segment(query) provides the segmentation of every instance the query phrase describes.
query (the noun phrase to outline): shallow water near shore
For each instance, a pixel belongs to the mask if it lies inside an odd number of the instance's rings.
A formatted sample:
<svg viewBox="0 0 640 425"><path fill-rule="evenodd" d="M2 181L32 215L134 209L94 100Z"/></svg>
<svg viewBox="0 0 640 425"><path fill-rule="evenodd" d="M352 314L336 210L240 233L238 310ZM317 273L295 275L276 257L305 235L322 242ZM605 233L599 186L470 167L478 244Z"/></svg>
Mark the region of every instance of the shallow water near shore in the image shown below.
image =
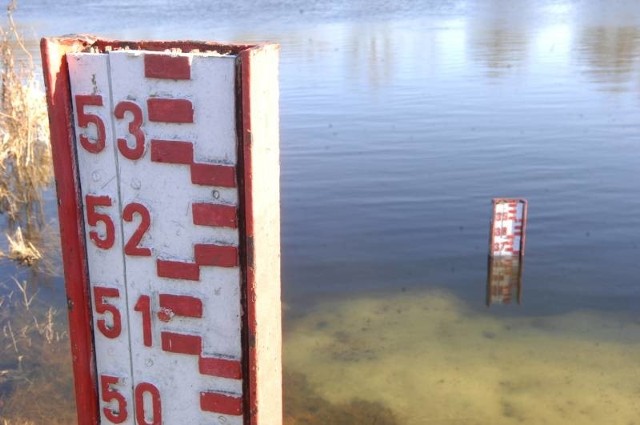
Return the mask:
<svg viewBox="0 0 640 425"><path fill-rule="evenodd" d="M640 319L627 314L580 311L555 315L513 317L508 319L497 317L489 310L472 310L448 291L432 290L393 295L372 296L319 305L309 314L292 324L286 335L285 365L292 370L303 371L320 395L335 403L358 398L383 404L395 412L400 423L408 425L431 424L601 424L605 423L634 424L640 416L640 371L638 367L640 352Z"/></svg>
<svg viewBox="0 0 640 425"><path fill-rule="evenodd" d="M21 2L15 16L31 40L28 44L35 58L39 36L89 32L116 38L194 39L240 41L271 40L281 44L282 245L285 348L286 388L304 388L314 402L289 401L299 412L290 412L288 425L320 417L313 409L330 411L329 422L344 414L355 424L372 422L361 411L374 409L382 422L405 424L640 424L640 322L640 284L637 261L640 254L640 142L640 3L633 0L530 0L330 1L194 1L190 2L103 0L57 2L34 0ZM522 285L522 303L486 307L487 251L491 197L523 197L529 200L529 222ZM62 278L43 282L39 297L59 309L65 308ZM15 268L0 262L0 281L8 281ZM46 206L47 219L55 220L55 202L50 195Z"/></svg>

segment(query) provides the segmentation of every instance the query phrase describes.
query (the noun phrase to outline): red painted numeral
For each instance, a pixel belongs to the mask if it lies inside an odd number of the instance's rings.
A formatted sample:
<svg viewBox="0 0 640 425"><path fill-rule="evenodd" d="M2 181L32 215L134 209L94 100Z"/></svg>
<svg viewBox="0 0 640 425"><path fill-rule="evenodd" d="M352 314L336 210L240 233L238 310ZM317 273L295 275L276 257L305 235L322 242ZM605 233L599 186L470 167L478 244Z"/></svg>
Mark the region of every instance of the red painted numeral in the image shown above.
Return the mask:
<svg viewBox="0 0 640 425"><path fill-rule="evenodd" d="M498 243L494 243L494 251L501 251L507 248L508 244L507 242L500 242Z"/></svg>
<svg viewBox="0 0 640 425"><path fill-rule="evenodd" d="M136 425L162 425L162 414L160 393L156 386L146 382L142 382L137 385L134 390ZM121 383L118 377L107 375L100 375L100 384L102 400L107 404L112 403L110 406L103 407L104 416L111 422L115 424L120 424L126 421L128 416L126 400L122 394L112 387ZM146 409L147 405L151 409ZM115 406L112 404L115 400Z"/></svg>
<svg viewBox="0 0 640 425"><path fill-rule="evenodd" d="M495 228L494 231L494 235L497 236L506 236L507 234L507 228L505 227L501 227L499 228Z"/></svg>
<svg viewBox="0 0 640 425"><path fill-rule="evenodd" d="M159 390L152 384L144 382L137 385L134 391L136 411L136 425L162 425L162 419L161 400ZM145 403L145 393L149 396L151 404L151 408L149 412L145 407L148 403Z"/></svg>
<svg viewBox="0 0 640 425"><path fill-rule="evenodd" d="M80 135L79 137L81 146L90 153L99 153L104 149L105 145L106 136L104 123L100 117L94 114L86 113L84 109L87 106L103 106L102 96L98 95L76 95L75 98L76 102L77 122L78 127L83 128L87 128L89 124L93 124L96 128L97 136L95 140L91 140L85 135Z"/></svg>
<svg viewBox="0 0 640 425"><path fill-rule="evenodd" d="M128 222L132 222L134 214L139 215L141 219L140 224L124 247L125 254L133 256L150 256L151 252L150 248L140 247L139 245L145 233L149 228L151 223L149 210L145 206L139 203L131 203L126 206L123 211L123 219Z"/></svg>
<svg viewBox="0 0 640 425"><path fill-rule="evenodd" d="M105 298L119 298L119 290L116 288L111 288L95 286L93 288L95 303L95 309L97 314L104 314L109 313L111 316L111 326L107 326L107 321L103 318L97 319L97 326L103 335L112 339L119 336L122 328L121 323L121 316L119 311L116 306L105 302Z"/></svg>
<svg viewBox="0 0 640 425"><path fill-rule="evenodd" d="M108 249L113 246L115 238L115 233L114 224L110 217L106 214L97 212L95 208L102 207L110 207L112 204L112 199L108 196L104 196L86 195L85 199L86 201L87 219L89 226L96 227L101 221L104 225L104 236L102 237L94 230L90 230L89 235L90 239L94 242L96 246L102 249Z"/></svg>
<svg viewBox="0 0 640 425"><path fill-rule="evenodd" d="M150 347L152 346L151 318L150 297L147 295L141 295L135 305L134 309L142 314L143 334L143 342L145 346Z"/></svg>
<svg viewBox="0 0 640 425"><path fill-rule="evenodd" d="M131 160L138 160L143 156L145 148L145 135L141 128L143 121L143 115L141 107L135 103L130 101L123 101L118 103L114 111L115 118L123 119L125 115L125 112L130 112L132 116L132 120L129 123L128 130L131 135L134 136L135 142L134 147L130 147L125 138L117 138L117 145L119 150L123 156Z"/></svg>
<svg viewBox="0 0 640 425"><path fill-rule="evenodd" d="M100 384L102 396L102 400L107 404L113 401L116 401L116 406L106 406L103 408L103 412L106 418L111 422L115 424L119 424L125 422L128 415L126 401L123 395L116 390L112 388L112 385L119 385L119 378L114 376L104 375L100 375Z"/></svg>

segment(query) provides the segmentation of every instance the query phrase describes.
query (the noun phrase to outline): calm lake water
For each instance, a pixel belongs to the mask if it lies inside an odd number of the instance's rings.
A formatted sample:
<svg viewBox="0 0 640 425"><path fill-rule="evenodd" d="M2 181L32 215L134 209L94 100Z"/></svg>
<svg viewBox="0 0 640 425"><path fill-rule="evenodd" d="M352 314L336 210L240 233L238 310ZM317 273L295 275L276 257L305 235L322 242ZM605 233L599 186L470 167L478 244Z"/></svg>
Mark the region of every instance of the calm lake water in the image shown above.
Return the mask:
<svg viewBox="0 0 640 425"><path fill-rule="evenodd" d="M281 44L282 245L286 368L304 373L322 396L337 404L356 397L383 403L405 424L595 423L630 424L639 419L640 266L640 2L632 0L475 0L227 1L106 0L66 1L31 0L20 3L16 18L32 36L91 33L117 38L195 39L229 41L271 40ZM530 203L522 304L485 307L490 208L492 197L525 197Z"/></svg>

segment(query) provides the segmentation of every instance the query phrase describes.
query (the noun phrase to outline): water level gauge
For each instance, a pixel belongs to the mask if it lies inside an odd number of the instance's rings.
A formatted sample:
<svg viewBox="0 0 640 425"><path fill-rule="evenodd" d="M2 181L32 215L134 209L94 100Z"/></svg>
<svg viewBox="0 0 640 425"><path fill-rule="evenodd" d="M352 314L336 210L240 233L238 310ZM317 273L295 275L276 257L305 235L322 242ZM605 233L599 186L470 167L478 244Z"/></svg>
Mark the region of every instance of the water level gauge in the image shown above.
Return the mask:
<svg viewBox="0 0 640 425"><path fill-rule="evenodd" d="M525 236L527 216L527 201L523 199L497 198L493 200L493 212L491 224L490 249L490 257L516 257L520 258L524 254Z"/></svg>
<svg viewBox="0 0 640 425"><path fill-rule="evenodd" d="M185 424L266 425L280 422L280 311L277 45L228 45L187 42L126 42L79 38L43 40L43 54L49 102L60 215L80 423L155 425Z"/></svg>

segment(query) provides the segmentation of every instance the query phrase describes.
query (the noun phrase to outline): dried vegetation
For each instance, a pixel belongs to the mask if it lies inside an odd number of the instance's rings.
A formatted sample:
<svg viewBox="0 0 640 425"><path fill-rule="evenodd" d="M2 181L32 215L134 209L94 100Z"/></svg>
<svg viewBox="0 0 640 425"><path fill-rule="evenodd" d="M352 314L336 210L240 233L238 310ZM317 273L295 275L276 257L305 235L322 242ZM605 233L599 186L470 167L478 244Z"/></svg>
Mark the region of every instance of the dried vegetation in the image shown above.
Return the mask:
<svg viewBox="0 0 640 425"><path fill-rule="evenodd" d="M8 247L7 252L0 252L0 257L7 257L23 265L32 266L39 264L43 257L41 251L36 247L43 241L44 215L42 209L42 191L51 185L52 177L51 155L49 143L49 134L46 105L41 83L36 76L32 55L27 49L13 19L12 13L16 6L15 1L11 1L8 6L7 22L0 30L0 50L2 71L0 86L0 214L5 216L8 228L12 232L7 237Z"/></svg>
<svg viewBox="0 0 640 425"><path fill-rule="evenodd" d="M0 257L14 262L28 271L50 270L42 249L46 227L43 213L42 193L52 182L51 157L46 106L42 86L36 75L33 57L26 47L12 16L16 3L12 0L8 5L6 22L0 28L0 65L2 73L0 79L0 225L5 229L6 243L0 245ZM67 424L75 422L71 372L69 362L69 346L66 326L56 310L38 299L37 279L22 280L2 277L7 281L0 281L0 425Z"/></svg>

